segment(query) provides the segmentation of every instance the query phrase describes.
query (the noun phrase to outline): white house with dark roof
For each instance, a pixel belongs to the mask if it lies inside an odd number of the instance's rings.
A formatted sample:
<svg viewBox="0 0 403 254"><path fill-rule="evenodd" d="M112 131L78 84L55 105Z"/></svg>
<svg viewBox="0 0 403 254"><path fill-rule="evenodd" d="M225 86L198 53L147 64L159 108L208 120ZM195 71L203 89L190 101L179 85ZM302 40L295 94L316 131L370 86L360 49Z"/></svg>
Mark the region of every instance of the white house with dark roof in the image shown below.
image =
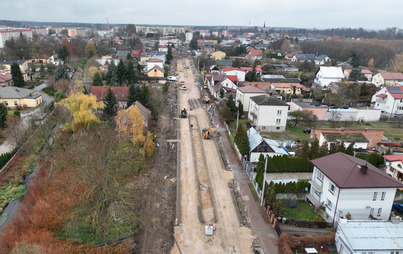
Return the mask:
<svg viewBox="0 0 403 254"><path fill-rule="evenodd" d="M285 131L287 119L288 111L288 105L282 101L274 97L267 95L259 95L257 96L250 97L249 104L249 108L248 119L251 125L255 127L258 131L276 132L280 132Z"/></svg>
<svg viewBox="0 0 403 254"><path fill-rule="evenodd" d="M146 61L147 63L147 72L153 68L154 66L158 66L159 68L164 69L164 61L160 59L156 58L151 58Z"/></svg>
<svg viewBox="0 0 403 254"><path fill-rule="evenodd" d="M352 220L368 220L372 217L378 219L385 220L389 219L397 188L402 188L403 185L366 161L343 153L337 153L322 157L311 161L314 166L314 168L310 182L311 186L310 192L306 197L315 207L324 209L324 219L328 222L333 224L337 222L339 218L350 214Z"/></svg>
<svg viewBox="0 0 403 254"><path fill-rule="evenodd" d="M371 103L375 109L380 109L382 113L387 115L389 117L403 117L403 86L385 86L374 95L372 97Z"/></svg>
<svg viewBox="0 0 403 254"><path fill-rule="evenodd" d="M229 95L233 95L234 99L236 95L236 89L238 88L234 82L228 77L225 75L213 75L207 78L206 77L207 85L207 86L210 91L210 92L214 97L216 99L220 98L220 90L223 89L224 93L224 98L228 98Z"/></svg>
<svg viewBox="0 0 403 254"><path fill-rule="evenodd" d="M347 133L343 132L339 133L330 133L322 132L320 135L319 139L319 143L320 147L325 141L328 145L329 150L331 145L331 144L335 144L339 145L344 142L345 148L346 148L352 143L354 142L353 148L356 149L367 149L369 141L368 140L362 133Z"/></svg>
<svg viewBox="0 0 403 254"><path fill-rule="evenodd" d="M259 160L260 154L271 157L275 156L288 155L288 153L281 147L279 142L275 140L264 138L257 132L255 128L251 127L247 132L247 134L249 141L250 148L249 157L249 161L252 162L258 162Z"/></svg>
<svg viewBox="0 0 403 254"><path fill-rule="evenodd" d="M315 73L314 85L322 87L328 87L330 83L343 81L341 80L344 79L344 75L341 67L327 66L320 66L319 70Z"/></svg>
<svg viewBox="0 0 403 254"><path fill-rule="evenodd" d="M378 254L398 254L403 252L403 224L400 220L384 221L363 221L341 220L337 228L335 239L336 248L339 254L362 253L371 254L369 253Z"/></svg>
<svg viewBox="0 0 403 254"><path fill-rule="evenodd" d="M236 92L235 101L237 108L241 102L242 103L244 112L248 112L249 110L249 101L250 97L251 97L259 95L263 95L267 93L266 92L264 89L258 87L252 86L246 86L242 87L238 87Z"/></svg>

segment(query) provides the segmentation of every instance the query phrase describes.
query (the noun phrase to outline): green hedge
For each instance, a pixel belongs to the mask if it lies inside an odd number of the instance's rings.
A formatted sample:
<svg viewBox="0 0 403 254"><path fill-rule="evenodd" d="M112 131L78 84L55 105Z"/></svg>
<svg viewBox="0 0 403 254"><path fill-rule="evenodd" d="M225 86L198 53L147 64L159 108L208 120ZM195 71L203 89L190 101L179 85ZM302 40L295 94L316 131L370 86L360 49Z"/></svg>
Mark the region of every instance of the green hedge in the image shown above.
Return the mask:
<svg viewBox="0 0 403 254"><path fill-rule="evenodd" d="M281 183L274 183L271 181L268 187L273 187L275 191L276 194L283 193L306 193L305 188L308 188L308 190L310 189L310 185L308 181L302 180L298 180L298 182L289 182L285 184Z"/></svg>
<svg viewBox="0 0 403 254"><path fill-rule="evenodd" d="M290 157L286 155L282 155L284 156L275 156L269 159L268 164L267 172L273 173L278 172L276 173L287 172L313 172L313 166L309 160L309 159L301 157Z"/></svg>

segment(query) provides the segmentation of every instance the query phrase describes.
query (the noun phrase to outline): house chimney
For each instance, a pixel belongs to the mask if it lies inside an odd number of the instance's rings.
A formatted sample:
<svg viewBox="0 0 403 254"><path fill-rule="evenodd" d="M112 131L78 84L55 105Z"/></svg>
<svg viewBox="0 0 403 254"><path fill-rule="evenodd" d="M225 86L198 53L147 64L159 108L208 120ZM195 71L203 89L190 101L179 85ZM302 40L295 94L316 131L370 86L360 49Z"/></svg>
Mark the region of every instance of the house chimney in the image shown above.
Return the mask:
<svg viewBox="0 0 403 254"><path fill-rule="evenodd" d="M367 164L365 165L359 165L360 170L362 174L367 174L368 168Z"/></svg>

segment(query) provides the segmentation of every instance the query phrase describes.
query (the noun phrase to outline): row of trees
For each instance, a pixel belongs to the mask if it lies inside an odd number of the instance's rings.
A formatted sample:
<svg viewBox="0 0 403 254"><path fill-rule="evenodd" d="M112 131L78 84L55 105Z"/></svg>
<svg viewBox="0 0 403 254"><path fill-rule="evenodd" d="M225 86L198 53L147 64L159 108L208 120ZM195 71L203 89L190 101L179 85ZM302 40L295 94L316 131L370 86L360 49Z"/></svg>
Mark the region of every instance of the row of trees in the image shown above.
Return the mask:
<svg viewBox="0 0 403 254"><path fill-rule="evenodd" d="M305 158L307 158L311 160L322 157L339 152L345 153L349 155L354 156L354 147L355 143L354 142L350 143L346 148L344 141L340 143L331 143L330 145L326 142L323 143L322 146L319 146L319 141L316 139L310 143L309 142L308 140L304 140L301 148L298 153L298 156Z"/></svg>
<svg viewBox="0 0 403 254"><path fill-rule="evenodd" d="M138 82L138 77L137 72L139 67L134 65L133 61L129 61L125 64L121 58L117 66L113 61L109 64L107 73L103 77L108 85L117 86L124 84L122 83L130 84L134 84ZM94 81L93 80L93 85L102 85L102 78L100 73L96 72L93 77Z"/></svg>

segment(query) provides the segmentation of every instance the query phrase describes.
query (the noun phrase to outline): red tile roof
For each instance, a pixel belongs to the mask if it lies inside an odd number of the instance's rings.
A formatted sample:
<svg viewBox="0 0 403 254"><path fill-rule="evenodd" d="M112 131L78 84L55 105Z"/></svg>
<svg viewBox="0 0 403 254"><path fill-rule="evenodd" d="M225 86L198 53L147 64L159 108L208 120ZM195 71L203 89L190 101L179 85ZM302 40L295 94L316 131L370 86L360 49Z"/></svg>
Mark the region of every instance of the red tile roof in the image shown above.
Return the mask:
<svg viewBox="0 0 403 254"><path fill-rule="evenodd" d="M403 164L403 154L395 154L393 155L384 155L383 158L388 161L401 161Z"/></svg>
<svg viewBox="0 0 403 254"><path fill-rule="evenodd" d="M263 54L262 50L254 49L253 47L249 47L249 51L248 55L255 56L262 56Z"/></svg>
<svg viewBox="0 0 403 254"><path fill-rule="evenodd" d="M381 72L380 75L386 80L403 80L403 74L401 73L385 72Z"/></svg>
<svg viewBox="0 0 403 254"><path fill-rule="evenodd" d="M127 87L111 87L112 92L115 94L117 100L120 101L127 101L128 94L129 92L129 88ZM91 90L91 94L95 95L96 96L98 101L103 100L108 90L108 86L92 86Z"/></svg>
<svg viewBox="0 0 403 254"><path fill-rule="evenodd" d="M246 72L252 71L254 69L251 67L240 67L240 69L244 70ZM255 70L257 72L263 72L263 71L260 67L256 67Z"/></svg>
<svg viewBox="0 0 403 254"><path fill-rule="evenodd" d="M315 167L316 167L340 188L344 189L361 188L402 188L403 185L389 176L384 172L364 160L339 152L337 153L322 157L311 161ZM359 166L362 166L366 164L368 168L367 173L363 174Z"/></svg>
<svg viewBox="0 0 403 254"><path fill-rule="evenodd" d="M238 80L238 76L236 75L227 75L225 76L233 82L237 82Z"/></svg>
<svg viewBox="0 0 403 254"><path fill-rule="evenodd" d="M231 67L227 67L229 68L224 68L220 71L224 72L235 71L233 70L240 71L245 72L245 71L239 68Z"/></svg>
<svg viewBox="0 0 403 254"><path fill-rule="evenodd" d="M373 72L369 70L365 69L361 70L361 73L364 74L373 74Z"/></svg>
<svg viewBox="0 0 403 254"><path fill-rule="evenodd" d="M153 59L148 59L147 62L164 62L162 60L155 58L151 58Z"/></svg>
<svg viewBox="0 0 403 254"><path fill-rule="evenodd" d="M385 98L389 95L385 94L378 94L380 95L376 95L376 97L383 98Z"/></svg>
<svg viewBox="0 0 403 254"><path fill-rule="evenodd" d="M4 69L0 70L0 83L6 82L11 80L12 78L11 71L7 69Z"/></svg>

